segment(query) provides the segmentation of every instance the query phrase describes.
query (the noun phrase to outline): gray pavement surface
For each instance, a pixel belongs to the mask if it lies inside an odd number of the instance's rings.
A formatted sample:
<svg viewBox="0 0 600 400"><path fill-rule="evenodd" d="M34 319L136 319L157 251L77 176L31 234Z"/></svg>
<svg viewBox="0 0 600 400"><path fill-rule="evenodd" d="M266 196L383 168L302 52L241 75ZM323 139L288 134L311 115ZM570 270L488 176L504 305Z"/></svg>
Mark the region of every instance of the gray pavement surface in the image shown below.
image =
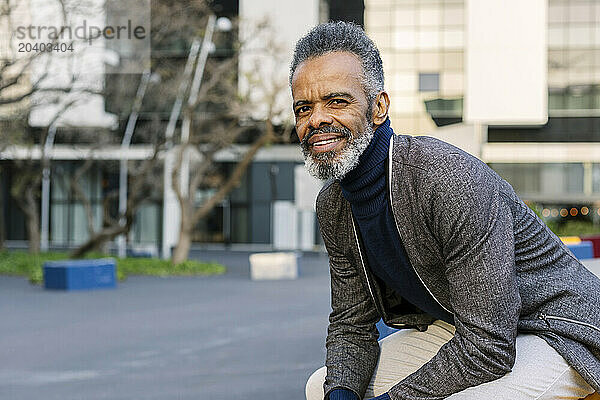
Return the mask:
<svg viewBox="0 0 600 400"><path fill-rule="evenodd" d="M324 341L329 310L329 284L326 255L304 255L300 260L301 278L291 281L249 281L248 253L213 251L193 254L195 257L222 262L230 268L225 276L180 278L132 277L118 285L116 290L73 292L46 291L30 284L23 278L0 277L0 399L20 400L119 399L240 399L304 399L304 384L308 376L324 362Z"/></svg>

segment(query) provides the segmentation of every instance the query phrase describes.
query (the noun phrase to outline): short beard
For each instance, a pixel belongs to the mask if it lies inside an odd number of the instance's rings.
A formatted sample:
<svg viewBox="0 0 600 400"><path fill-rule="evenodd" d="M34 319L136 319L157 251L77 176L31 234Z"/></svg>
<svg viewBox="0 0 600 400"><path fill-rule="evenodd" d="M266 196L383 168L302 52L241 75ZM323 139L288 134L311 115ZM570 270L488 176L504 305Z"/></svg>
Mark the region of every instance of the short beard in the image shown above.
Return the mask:
<svg viewBox="0 0 600 400"><path fill-rule="evenodd" d="M303 138L301 145L305 161L305 166L309 173L314 177L321 180L333 179L340 180L350 171L358 165L360 156L369 145L374 135L373 127L367 123L363 132L359 132L353 137L351 131L344 127L340 128L329 126L313 130ZM346 145L337 154L333 150L328 152L313 154L309 151L311 146L308 142L308 139L316 134L322 133L337 133L342 135L347 141Z"/></svg>

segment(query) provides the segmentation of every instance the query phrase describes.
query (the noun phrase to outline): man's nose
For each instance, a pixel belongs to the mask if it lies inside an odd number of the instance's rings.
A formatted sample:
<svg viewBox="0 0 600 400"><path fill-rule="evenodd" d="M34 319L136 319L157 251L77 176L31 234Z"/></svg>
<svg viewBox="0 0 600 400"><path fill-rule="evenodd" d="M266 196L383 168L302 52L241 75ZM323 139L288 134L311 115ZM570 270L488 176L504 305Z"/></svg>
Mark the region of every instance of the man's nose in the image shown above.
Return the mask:
<svg viewBox="0 0 600 400"><path fill-rule="evenodd" d="M315 107L310 117L309 122L309 126L314 129L317 129L323 126L330 125L333 123L333 120L323 107Z"/></svg>

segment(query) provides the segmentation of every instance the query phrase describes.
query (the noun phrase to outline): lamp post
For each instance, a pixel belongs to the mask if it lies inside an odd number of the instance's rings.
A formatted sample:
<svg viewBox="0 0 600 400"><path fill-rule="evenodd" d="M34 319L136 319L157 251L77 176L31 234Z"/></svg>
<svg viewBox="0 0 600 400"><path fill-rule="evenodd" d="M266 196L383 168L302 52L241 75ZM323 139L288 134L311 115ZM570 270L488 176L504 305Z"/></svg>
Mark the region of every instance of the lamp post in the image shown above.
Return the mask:
<svg viewBox="0 0 600 400"><path fill-rule="evenodd" d="M156 83L160 82L160 74L152 73L148 69L143 72L130 115L127 124L121 145L119 184L119 226L125 226L126 222L125 214L127 209L127 192L128 184L127 180L128 172L128 164L127 151L130 145L133 134L145 93L149 83ZM123 259L126 255L126 235L122 234L117 237L118 252L118 256Z"/></svg>
<svg viewBox="0 0 600 400"><path fill-rule="evenodd" d="M42 182L41 205L40 247L41 251L48 251L49 241L49 220L50 170L49 153L53 146L54 140L56 133L56 123L54 120L48 128L48 133L43 147L43 151L41 159L42 163Z"/></svg>
<svg viewBox="0 0 600 400"><path fill-rule="evenodd" d="M196 103L208 55L215 48L212 39L214 31L229 31L232 27L231 21L223 17L217 19L215 15L210 15L206 27L201 49L198 56L199 41L196 37L192 44L176 100L173 106L165 135L167 144L164 163L163 216L162 257L167 260L171 255L171 248L176 242L176 232L169 228L173 226L180 227L181 212L177 206L175 195L171 187L174 156L171 151L173 133L182 108L184 94L192 79L187 105L191 107ZM189 175L189 154L184 150L180 172L180 189L185 196L187 194ZM181 143L185 144L189 139L191 120L190 113L186 113L182 122ZM191 76L194 63L196 66L193 77Z"/></svg>

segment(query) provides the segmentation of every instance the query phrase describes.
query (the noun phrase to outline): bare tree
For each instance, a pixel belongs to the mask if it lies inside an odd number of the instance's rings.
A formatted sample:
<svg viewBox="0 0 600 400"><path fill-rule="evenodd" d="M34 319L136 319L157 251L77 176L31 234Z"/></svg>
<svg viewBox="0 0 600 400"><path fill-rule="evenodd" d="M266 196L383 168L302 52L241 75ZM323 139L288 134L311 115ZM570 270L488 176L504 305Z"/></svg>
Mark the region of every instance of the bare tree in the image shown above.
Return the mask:
<svg viewBox="0 0 600 400"><path fill-rule="evenodd" d="M88 252L102 249L104 245L121 235L128 235L134 222L134 217L140 206L162 188L162 180L156 178L162 174L165 143L163 135L164 125L159 119L160 112L170 106L176 94L173 89L181 73L180 59L188 54L183 53L178 47L186 47L189 40L198 35L211 11L206 0L151 0L152 16L151 32L153 51L152 70L161 77L161 83L148 87L148 95L144 96L143 104L138 104L146 114L152 115L152 122L135 130L135 136L152 146L147 160L128 161L128 195L124 215L114 214L114 206L118 197L118 189L104 194L101 226L97 228L90 199L81 186L82 177L97 163L88 159L77 168L68 183L75 198L81 202L86 212L88 239L71 253L71 257L80 257ZM130 76L115 75L111 77L112 83L108 96L112 99L112 106L125 120L135 105L135 93ZM114 135L120 141L124 133L120 131ZM110 168L105 163L104 168Z"/></svg>
<svg viewBox="0 0 600 400"><path fill-rule="evenodd" d="M8 152L14 155L16 150L28 148L30 156L13 160L17 167L10 192L25 215L30 252L38 253L40 249L40 213L39 206L42 171L50 166L51 158L46 152L49 127L59 119L73 104L89 95L100 94L100 92L89 88L76 88L79 77L74 75L67 81L56 84L49 81L49 61L53 58L43 51L34 51L24 54L17 49L18 45L13 39L11 33L22 16L22 7L28 3L16 0L1 0L0 5L0 24L7 29L8 34L1 37L4 53L0 54L0 114L3 118L0 134L0 153ZM45 107L53 104L58 108L54 110L51 120L45 129L35 130L27 123L30 112L36 107ZM52 0L45 4L49 7L57 6L60 28L56 38L51 41L52 46L57 43L67 24L69 11L64 0ZM45 65L41 73L32 74L32 68L36 63ZM36 156L33 150L36 145L41 149L41 157ZM71 97L65 101L67 93Z"/></svg>
<svg viewBox="0 0 600 400"><path fill-rule="evenodd" d="M183 140L177 150L177 162L172 174L172 187L176 195L181 211L179 238L172 257L174 265L187 260L191 244L194 227L228 196L231 191L237 187L258 151L266 145L289 140L292 124L286 118L290 108L281 106L281 95L287 88L287 81L275 78L271 79L255 74L245 75L246 83L244 90L239 87L237 67L240 51L224 62L209 64L208 77L202 84L196 100L184 109L184 118L188 117L191 122L188 137ZM229 173L223 173L215 157L223 150L237 148L237 160ZM265 41L259 50L275 62L286 63L281 58L285 53L274 41ZM188 184L180 180L185 158L196 156ZM196 204L196 194L199 188L211 188L210 195L200 204ZM259 131L257 136L246 135L247 143L244 147L235 146L243 135L250 131ZM264 22L255 27L258 36L268 30L268 23ZM258 100L263 111L260 115L252 111ZM252 93L262 93L262 98L253 97ZM243 47L245 43L239 43L238 48Z"/></svg>
<svg viewBox="0 0 600 400"><path fill-rule="evenodd" d="M106 194L103 200L102 215L102 223L99 229L95 229L95 220L91 202L80 184L82 176L93 166L94 160L89 157L70 179L70 186L74 193L76 198L82 202L86 212L87 226L89 236L87 240L76 248L71 254L71 258L79 258L89 252L101 250L105 244L122 234L127 234L130 230L134 221L135 214L141 204L151 196L156 187L156 176L160 175L161 166L158 158L159 152L157 147L153 152L153 156L149 159L143 160L135 163L129 171L135 171L129 174L129 194L127 201L125 215L125 224L121 224L118 216L112 216L110 205L118 198L118 191L114 190Z"/></svg>

